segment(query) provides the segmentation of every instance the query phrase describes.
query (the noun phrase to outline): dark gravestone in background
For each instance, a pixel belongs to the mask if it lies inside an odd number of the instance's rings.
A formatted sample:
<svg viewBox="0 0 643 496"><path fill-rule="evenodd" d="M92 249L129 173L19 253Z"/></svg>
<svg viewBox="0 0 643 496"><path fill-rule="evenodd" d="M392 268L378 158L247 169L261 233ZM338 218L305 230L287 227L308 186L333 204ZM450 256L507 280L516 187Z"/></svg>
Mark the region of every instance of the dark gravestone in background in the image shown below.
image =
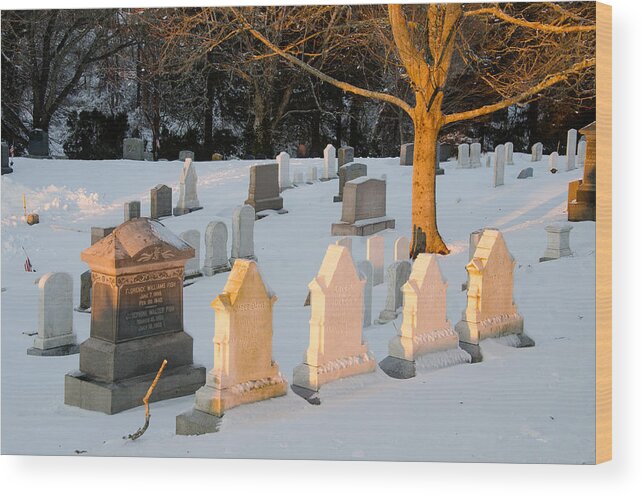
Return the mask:
<svg viewBox="0 0 643 496"><path fill-rule="evenodd" d="M150 190L150 208L151 212L150 217L153 219L159 219L163 217L172 216L172 189L165 185L160 184Z"/></svg>
<svg viewBox="0 0 643 496"><path fill-rule="evenodd" d="M44 131L39 129L35 129L29 133L29 137L28 150L29 155L33 157L49 157L49 144L48 133Z"/></svg>

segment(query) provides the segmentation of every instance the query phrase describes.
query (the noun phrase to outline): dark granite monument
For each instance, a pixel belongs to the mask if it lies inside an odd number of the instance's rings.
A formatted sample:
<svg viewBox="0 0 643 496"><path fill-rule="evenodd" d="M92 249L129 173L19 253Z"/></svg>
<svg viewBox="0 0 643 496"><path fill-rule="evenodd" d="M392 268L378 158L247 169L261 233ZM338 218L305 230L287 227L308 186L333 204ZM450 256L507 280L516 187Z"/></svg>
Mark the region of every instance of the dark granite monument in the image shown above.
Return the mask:
<svg viewBox="0 0 643 496"><path fill-rule="evenodd" d="M580 221L596 221L596 121L578 131L587 138L587 140L583 179L569 183L568 198L568 220L573 222Z"/></svg>
<svg viewBox="0 0 643 496"><path fill-rule="evenodd" d="M49 157L49 140L47 132L39 129L35 129L29 133L28 153L32 157Z"/></svg>
<svg viewBox="0 0 643 496"><path fill-rule="evenodd" d="M144 145L144 141L139 138L127 138L123 140L123 159L128 160L138 160L142 161L145 160Z"/></svg>
<svg viewBox="0 0 643 496"><path fill-rule="evenodd" d="M371 178L364 176L345 183L341 222L332 224L331 231L332 236L368 236L388 228L395 229L395 220L386 216L386 180Z"/></svg>
<svg viewBox="0 0 643 496"><path fill-rule="evenodd" d="M163 217L172 216L172 189L166 185L160 184L150 190L150 217L153 219L159 219Z"/></svg>
<svg viewBox="0 0 643 496"><path fill-rule="evenodd" d="M344 187L347 182L360 177L367 175L367 167L365 164L355 163L350 164L341 166L339 169L339 188L338 195L334 196L333 201L336 202L342 202L343 196L343 191Z"/></svg>
<svg viewBox="0 0 643 496"><path fill-rule="evenodd" d="M338 151L338 163L337 161L338 171L344 165L354 162L354 148L349 146L341 146Z"/></svg>
<svg viewBox="0 0 643 496"><path fill-rule="evenodd" d="M7 174L13 172L13 170L9 163L9 154L8 147L7 143L3 142L1 144L1 175Z"/></svg>
<svg viewBox="0 0 643 496"><path fill-rule="evenodd" d="M279 178L279 167L277 163L272 164L254 165L250 167L250 173L248 197L244 203L253 207L258 218L265 216L258 215L261 211L270 210L274 210L280 213L288 213L283 208L283 199L280 195Z"/></svg>
<svg viewBox="0 0 643 496"><path fill-rule="evenodd" d="M164 359L169 363L149 401L156 401L192 394L205 383L205 368L193 365L193 339L185 331L183 325L183 279L185 262L196 255L194 249L157 221L139 217L122 224L109 235L81 253L81 259L89 265L92 272L92 304L90 338L80 345L80 370L65 375L65 404L112 414L141 405L144 396Z"/></svg>

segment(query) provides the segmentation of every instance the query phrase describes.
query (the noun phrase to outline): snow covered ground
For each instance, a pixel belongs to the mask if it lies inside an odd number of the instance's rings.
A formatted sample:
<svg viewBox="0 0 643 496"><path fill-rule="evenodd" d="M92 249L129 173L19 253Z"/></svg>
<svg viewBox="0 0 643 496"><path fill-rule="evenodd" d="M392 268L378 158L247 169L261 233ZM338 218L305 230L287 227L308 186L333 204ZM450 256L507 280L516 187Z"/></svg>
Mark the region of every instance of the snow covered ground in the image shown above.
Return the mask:
<svg viewBox="0 0 643 496"><path fill-rule="evenodd" d="M438 223L452 254L439 260L448 283L448 316L455 326L467 301L459 286L466 280L469 232L485 226L500 228L516 261L514 297L528 333L536 342L535 348L517 349L483 341L484 362L433 371L421 370L416 378L400 382L379 371L322 387L320 406L311 405L290 391L287 396L227 411L220 433L187 438L174 435L175 416L193 406L192 396L151 404L151 427L137 442L122 439L143 425L143 407L110 416L67 406L62 402L64 373L78 369L78 357L36 357L25 354L37 325L38 277L49 271L65 271L73 274L75 305L79 304L79 274L87 268L78 254L90 244L90 226L113 226L122 221L124 201L141 200L143 216L149 213L149 189L161 182L172 187L177 201L181 162L85 161L15 159L14 174L2 176L2 353L2 454L65 454L180 457L281 458L578 463L591 463L594 458L595 223L575 223L570 237L574 257L538 264L546 246L545 225L566 219L567 182L582 177L582 170L549 174L546 157L535 165L526 154L514 154L516 165L506 167L505 186L492 188L492 168L455 169L455 162L443 163L446 175L438 177ZM255 248L263 274L279 298L274 311L274 358L289 381L307 346L310 307L303 307L309 281L315 276L331 238L329 226L340 218L341 204L331 201L339 183L329 180L283 192L286 215L269 216L255 225ZM162 221L173 231L202 230L214 216L225 218L229 228L232 210L247 198L248 168L258 161L196 162L202 210ZM212 368L214 313L209 304L224 287L228 273L201 279L185 289L185 328L194 338L195 363ZM392 261L394 238L411 233L411 167L401 167L397 158L361 160L375 178L387 173L388 214L396 219L396 231L385 231L387 264ZM379 361L387 355L387 342L395 333L394 323L366 328L363 335ZM80 342L89 336L90 315L74 312L74 326ZM22 193L26 194L29 212L40 213L40 225L28 227L22 219ZM374 288L373 300L374 319L385 303L386 284ZM365 259L365 239L353 238L354 259ZM322 164L320 159L291 160L291 168ZM25 246L38 273L23 272ZM534 165L533 179L516 180L519 170Z"/></svg>

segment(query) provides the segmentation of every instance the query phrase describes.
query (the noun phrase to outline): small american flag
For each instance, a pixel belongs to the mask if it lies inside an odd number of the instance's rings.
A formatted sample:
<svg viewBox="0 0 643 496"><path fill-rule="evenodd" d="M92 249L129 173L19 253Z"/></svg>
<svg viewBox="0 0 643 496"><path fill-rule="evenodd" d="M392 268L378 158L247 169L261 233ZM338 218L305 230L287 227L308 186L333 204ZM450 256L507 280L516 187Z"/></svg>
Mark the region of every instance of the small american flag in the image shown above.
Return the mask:
<svg viewBox="0 0 643 496"><path fill-rule="evenodd" d="M24 263L24 270L27 272L36 272L32 265L29 257L24 248L25 247L22 247L24 254L25 252L26 259Z"/></svg>

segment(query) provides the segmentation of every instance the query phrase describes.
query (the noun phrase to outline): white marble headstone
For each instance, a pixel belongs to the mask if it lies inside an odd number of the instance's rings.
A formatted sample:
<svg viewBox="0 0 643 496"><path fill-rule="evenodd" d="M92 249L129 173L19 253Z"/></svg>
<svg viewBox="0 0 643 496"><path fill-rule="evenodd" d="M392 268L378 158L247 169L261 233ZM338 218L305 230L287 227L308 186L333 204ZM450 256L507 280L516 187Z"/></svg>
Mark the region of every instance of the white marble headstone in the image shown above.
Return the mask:
<svg viewBox="0 0 643 496"><path fill-rule="evenodd" d="M227 254L228 229L224 221L220 219L211 221L207 226L205 233L205 256L204 265L202 271L206 276L212 276L217 273L231 270Z"/></svg>
<svg viewBox="0 0 643 496"><path fill-rule="evenodd" d="M366 243L367 255L367 260L370 261L373 267L373 286L381 285L384 281L384 238L380 235L375 235L368 238Z"/></svg>
<svg viewBox="0 0 643 496"><path fill-rule="evenodd" d="M230 263L233 264L236 259L241 258L245 259L256 260L254 249L254 234L255 212L253 207L249 205L244 205L233 210L232 225L232 243Z"/></svg>

